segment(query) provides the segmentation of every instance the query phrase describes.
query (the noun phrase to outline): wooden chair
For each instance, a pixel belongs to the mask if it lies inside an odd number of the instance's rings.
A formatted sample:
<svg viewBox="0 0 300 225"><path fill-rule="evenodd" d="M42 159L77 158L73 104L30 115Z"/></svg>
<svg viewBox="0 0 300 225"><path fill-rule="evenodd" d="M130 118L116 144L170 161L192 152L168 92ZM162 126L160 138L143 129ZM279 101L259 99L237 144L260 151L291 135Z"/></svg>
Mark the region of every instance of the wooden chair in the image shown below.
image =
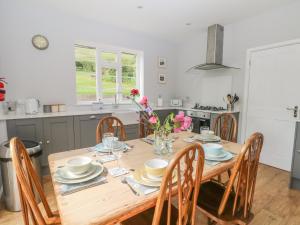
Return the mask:
<svg viewBox="0 0 300 225"><path fill-rule="evenodd" d="M163 179L155 208L151 208L122 222L122 225L184 225L188 224L195 225L196 206L202 175L204 164L204 153L201 145L197 143L188 146L176 153L175 157L170 162ZM176 184L172 184L172 177L175 172L178 178ZM178 205L178 209L171 203L176 198Z"/></svg>
<svg viewBox="0 0 300 225"><path fill-rule="evenodd" d="M223 114L219 114L215 119L213 126L213 131L214 131L216 135L220 136L222 140L224 140L237 143L237 125L238 127L237 121L235 117L232 113L221 113ZM229 178L231 175L231 170L228 170L227 172ZM221 179L221 175L218 176L218 181L221 182L222 178Z"/></svg>
<svg viewBox="0 0 300 225"><path fill-rule="evenodd" d="M150 124L145 122L145 121L141 116L139 126L139 137L142 138L147 137L149 135L154 133L154 131L150 126Z"/></svg>
<svg viewBox="0 0 300 225"><path fill-rule="evenodd" d="M13 164L16 172L17 180L19 191L23 217L24 223L26 225L32 224L37 225L49 225L60 224L60 218L57 212L52 212L46 199L46 197L39 179L35 170L25 147L20 139L16 138L12 138L10 142L10 149L11 151ZM44 209L46 214L44 217L35 199L34 190L37 193L41 200ZM30 217L32 222L30 224Z"/></svg>
<svg viewBox="0 0 300 225"><path fill-rule="evenodd" d="M198 201L198 207L209 219L209 223L214 224L239 224L244 225L249 223L253 217L251 210L252 206L259 160L260 155L263 143L263 135L260 133L254 133L246 142L243 147L241 152L238 157L231 176L227 185L227 186L216 181L210 181L201 185Z"/></svg>
<svg viewBox="0 0 300 225"><path fill-rule="evenodd" d="M235 117L232 113L221 113L223 114L219 114L215 119L213 126L213 130L215 133L217 135L221 137L221 139L236 143L237 141L237 121Z"/></svg>
<svg viewBox="0 0 300 225"><path fill-rule="evenodd" d="M96 131L96 142L97 144L102 142L102 137L105 132L109 132L113 133L120 138L119 139L119 140L124 141L126 140L126 135L125 128L122 122L119 118L111 116L109 116L101 119L98 124Z"/></svg>

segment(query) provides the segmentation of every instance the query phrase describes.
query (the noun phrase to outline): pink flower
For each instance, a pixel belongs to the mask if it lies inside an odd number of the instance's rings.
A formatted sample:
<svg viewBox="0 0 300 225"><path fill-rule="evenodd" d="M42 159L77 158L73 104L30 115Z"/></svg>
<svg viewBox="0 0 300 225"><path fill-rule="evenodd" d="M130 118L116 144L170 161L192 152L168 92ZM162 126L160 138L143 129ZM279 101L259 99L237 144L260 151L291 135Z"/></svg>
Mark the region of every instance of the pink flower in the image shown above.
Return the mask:
<svg viewBox="0 0 300 225"><path fill-rule="evenodd" d="M184 116L184 121L181 126L182 131L183 130L187 130L190 126L192 122L192 118L187 116L185 118Z"/></svg>
<svg viewBox="0 0 300 225"><path fill-rule="evenodd" d="M179 111L179 112L175 117L175 121L178 122L183 122L184 120L184 112L183 111Z"/></svg>
<svg viewBox="0 0 300 225"><path fill-rule="evenodd" d="M174 132L177 133L181 132L181 128L174 128Z"/></svg>
<svg viewBox="0 0 300 225"><path fill-rule="evenodd" d="M139 103L145 107L147 108L148 106L148 100L147 96L143 96L143 97L140 101Z"/></svg>
<svg viewBox="0 0 300 225"><path fill-rule="evenodd" d="M155 116L151 116L149 119L149 122L153 124L156 124L157 122L157 118Z"/></svg>

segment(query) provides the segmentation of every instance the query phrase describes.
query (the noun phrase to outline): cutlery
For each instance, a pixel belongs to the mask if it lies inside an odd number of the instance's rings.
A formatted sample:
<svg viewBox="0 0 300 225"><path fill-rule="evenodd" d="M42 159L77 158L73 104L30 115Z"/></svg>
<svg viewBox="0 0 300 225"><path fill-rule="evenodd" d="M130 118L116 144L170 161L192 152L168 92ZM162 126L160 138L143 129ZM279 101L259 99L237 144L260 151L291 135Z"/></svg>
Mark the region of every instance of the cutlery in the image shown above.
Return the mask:
<svg viewBox="0 0 300 225"><path fill-rule="evenodd" d="M85 189L93 187L107 183L109 182L107 181L106 177L103 177L98 180L97 181L82 185L80 188L80 186L73 189L68 190L61 193L62 196L68 195L74 193L78 192L82 190L86 190Z"/></svg>
<svg viewBox="0 0 300 225"><path fill-rule="evenodd" d="M146 138L141 138L140 140L151 145L153 145L153 141Z"/></svg>
<svg viewBox="0 0 300 225"><path fill-rule="evenodd" d="M134 189L128 182L126 179L126 177L124 177L121 179L121 183L126 184L130 187L131 190L135 195L140 196L140 194L135 190Z"/></svg>

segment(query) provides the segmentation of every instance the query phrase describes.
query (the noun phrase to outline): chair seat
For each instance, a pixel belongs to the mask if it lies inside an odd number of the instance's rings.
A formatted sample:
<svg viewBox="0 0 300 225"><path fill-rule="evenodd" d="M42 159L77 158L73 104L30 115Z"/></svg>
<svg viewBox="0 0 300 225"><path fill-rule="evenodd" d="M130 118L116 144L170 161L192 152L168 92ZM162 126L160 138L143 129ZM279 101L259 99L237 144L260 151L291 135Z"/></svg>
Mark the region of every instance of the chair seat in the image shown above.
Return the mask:
<svg viewBox="0 0 300 225"><path fill-rule="evenodd" d="M203 183L200 188L199 197L197 203L197 204L201 211L204 211L208 213L217 218L228 221L233 221L237 219L242 219L240 215L242 214L238 211L235 216L232 216L232 212L234 203L235 193L233 192L230 193L225 209L222 215L220 217L218 214L218 210L223 196L225 191L226 187L223 185L214 181L208 181L210 182ZM237 205L239 205L239 197L237 201Z"/></svg>
<svg viewBox="0 0 300 225"><path fill-rule="evenodd" d="M152 223L153 218L155 209L155 207L153 207L132 217L122 222L121 225L151 225ZM171 225L175 225L177 224L178 212L177 208L175 206L171 205ZM160 225L167 225L167 220L166 222L167 214L167 201L164 205L161 218Z"/></svg>

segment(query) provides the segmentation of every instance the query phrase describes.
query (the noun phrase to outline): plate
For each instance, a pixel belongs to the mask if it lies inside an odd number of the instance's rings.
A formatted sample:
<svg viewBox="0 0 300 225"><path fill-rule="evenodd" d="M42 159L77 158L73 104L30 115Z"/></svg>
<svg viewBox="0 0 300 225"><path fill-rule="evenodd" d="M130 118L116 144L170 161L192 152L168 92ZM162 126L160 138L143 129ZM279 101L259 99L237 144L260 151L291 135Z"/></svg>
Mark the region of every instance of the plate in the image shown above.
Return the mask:
<svg viewBox="0 0 300 225"><path fill-rule="evenodd" d="M94 173L91 174L85 177L77 179L67 179L60 176L57 172L57 170L54 175L54 177L53 175L55 181L59 183L68 184L73 184L85 182L95 178L101 174L104 170L104 169L103 165L99 164L100 163L95 163L93 162L96 168L94 172Z"/></svg>
<svg viewBox="0 0 300 225"><path fill-rule="evenodd" d="M201 135L195 135L194 138L195 139L202 141L209 142L217 142L221 141L221 138L218 136L213 135L213 136L210 137L204 136L200 134Z"/></svg>
<svg viewBox="0 0 300 225"><path fill-rule="evenodd" d="M69 171L68 167L64 166L66 167L58 168L56 173L59 174L60 177L67 179L78 179L86 177L90 175L95 172L95 171L97 167L97 166L92 163L92 164L89 170L82 174L75 174L70 171Z"/></svg>
<svg viewBox="0 0 300 225"><path fill-rule="evenodd" d="M103 143L100 143L98 144L92 148L96 150L95 151L101 152L104 153L110 153L111 151L111 149L106 147L105 147ZM114 148L117 149L124 149L126 148L126 144L122 142L119 142L120 144L118 148Z"/></svg>
<svg viewBox="0 0 300 225"><path fill-rule="evenodd" d="M222 161L227 161L233 158L233 157L232 153L228 152L223 150L225 155L224 157L217 157L209 155L206 155L205 153L205 158L206 160L215 161L224 162Z"/></svg>
<svg viewBox="0 0 300 225"><path fill-rule="evenodd" d="M144 180L143 178L143 174L145 173L144 169L139 169L141 170L136 170L133 174L133 176L137 183L147 186L154 187L160 187L162 179L161 181L157 181L149 180L146 181L144 176ZM173 178L173 183L176 183L177 181L177 173L174 173Z"/></svg>

